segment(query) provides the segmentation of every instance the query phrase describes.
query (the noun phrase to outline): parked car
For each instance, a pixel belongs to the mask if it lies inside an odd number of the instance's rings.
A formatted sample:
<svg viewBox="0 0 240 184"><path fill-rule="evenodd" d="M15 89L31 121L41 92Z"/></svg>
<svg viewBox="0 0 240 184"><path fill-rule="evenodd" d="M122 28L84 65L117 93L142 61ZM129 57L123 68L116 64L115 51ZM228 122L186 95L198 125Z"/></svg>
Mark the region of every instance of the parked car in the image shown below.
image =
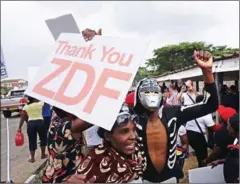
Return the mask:
<svg viewBox="0 0 240 184"><path fill-rule="evenodd" d="M17 89L9 91L8 95L3 99L1 99L1 110L5 118L10 118L13 112L20 112L24 106L27 102L27 100L24 96L25 89Z"/></svg>

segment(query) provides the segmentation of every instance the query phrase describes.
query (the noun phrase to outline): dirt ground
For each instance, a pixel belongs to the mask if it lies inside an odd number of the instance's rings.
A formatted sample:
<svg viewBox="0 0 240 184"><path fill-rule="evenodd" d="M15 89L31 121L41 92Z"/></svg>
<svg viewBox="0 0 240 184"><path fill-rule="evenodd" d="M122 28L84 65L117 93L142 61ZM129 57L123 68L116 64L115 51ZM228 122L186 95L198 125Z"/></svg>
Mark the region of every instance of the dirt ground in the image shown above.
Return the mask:
<svg viewBox="0 0 240 184"><path fill-rule="evenodd" d="M184 174L184 178L180 180L180 183L189 183L188 180L188 170L195 168L197 168L197 161L196 156L190 156L189 158L185 159L184 167L183 170Z"/></svg>
<svg viewBox="0 0 240 184"><path fill-rule="evenodd" d="M15 147L15 137L16 133L19 123L19 114L15 112L11 118L9 118L9 143L10 149L9 147L10 154L9 152L10 158L10 179L15 183L23 183L45 160L40 159L40 149L38 144L38 148L36 152L36 161L37 162L33 163L28 162L29 154L29 148L27 132L27 127L25 123L22 128L22 132L24 135L24 145L19 147ZM1 127L0 125L1 130L0 134L1 138L1 142L0 146L1 150L1 173L0 171L1 177L0 181L6 181L7 175L7 159L8 155L7 146L7 131L6 120L1 114Z"/></svg>

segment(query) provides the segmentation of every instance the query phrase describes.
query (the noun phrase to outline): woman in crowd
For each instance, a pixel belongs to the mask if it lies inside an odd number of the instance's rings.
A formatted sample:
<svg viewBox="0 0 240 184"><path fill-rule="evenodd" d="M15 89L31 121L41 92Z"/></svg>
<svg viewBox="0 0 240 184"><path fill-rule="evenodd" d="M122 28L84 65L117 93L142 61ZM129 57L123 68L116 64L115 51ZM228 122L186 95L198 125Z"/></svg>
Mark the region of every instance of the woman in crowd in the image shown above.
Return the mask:
<svg viewBox="0 0 240 184"><path fill-rule="evenodd" d="M28 161L32 163L35 162L35 151L37 148L37 134L38 134L40 139L41 153L41 158L44 159L48 157L45 153L46 143L46 131L42 114L42 110L44 103L45 102L40 102L36 99L29 96L28 99L28 104L24 106L23 110L21 111L21 115L18 132L21 132L22 126L25 121L27 122L27 131L29 142L30 157Z"/></svg>
<svg viewBox="0 0 240 184"><path fill-rule="evenodd" d="M228 146L229 151L227 156L226 159L222 159L214 161L210 164L208 165L212 165L214 167L218 165L219 164L224 164L223 172L224 174L225 182L228 183L239 183L239 152L240 148L239 143L239 114L236 114L229 119L227 125L228 123L227 128L229 135L235 138L233 144L229 145Z"/></svg>
<svg viewBox="0 0 240 184"><path fill-rule="evenodd" d="M178 92L176 88L176 85L172 84L170 84L169 89L169 95L166 100L166 105L171 105L169 106L176 105L180 105L179 101L178 100Z"/></svg>
<svg viewBox="0 0 240 184"><path fill-rule="evenodd" d="M76 174L71 177L68 181L70 183L90 182L93 183L117 183L142 182L141 177L143 168L141 153L137 145L136 126L138 119L133 112L127 105L123 105L116 119L116 121L111 131L108 131L100 127L98 131L99 136L103 139L103 143L95 147L87 154L79 166Z"/></svg>
<svg viewBox="0 0 240 184"><path fill-rule="evenodd" d="M47 146L48 144L49 157L46 168L43 172L43 176L42 181L44 183L60 183L65 181L68 177L76 172L77 167L79 164L83 155L82 152L83 141L82 132L91 126L82 120L78 119L73 115L64 111L64 110L54 107L53 108L54 113L56 114L52 117L52 121L49 130L48 135L48 139Z"/></svg>

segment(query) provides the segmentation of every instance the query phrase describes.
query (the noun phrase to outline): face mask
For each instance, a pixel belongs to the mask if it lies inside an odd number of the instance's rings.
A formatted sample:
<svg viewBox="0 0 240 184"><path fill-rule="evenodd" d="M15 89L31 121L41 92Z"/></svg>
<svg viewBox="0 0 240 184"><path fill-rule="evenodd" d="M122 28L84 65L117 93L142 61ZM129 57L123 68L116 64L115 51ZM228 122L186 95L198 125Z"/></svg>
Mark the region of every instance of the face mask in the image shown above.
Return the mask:
<svg viewBox="0 0 240 184"><path fill-rule="evenodd" d="M156 80L154 79L148 79L144 81L142 81L144 82L140 85L138 95L141 103L143 107L151 111L154 111L159 108L160 105L162 100L161 88L158 85Z"/></svg>

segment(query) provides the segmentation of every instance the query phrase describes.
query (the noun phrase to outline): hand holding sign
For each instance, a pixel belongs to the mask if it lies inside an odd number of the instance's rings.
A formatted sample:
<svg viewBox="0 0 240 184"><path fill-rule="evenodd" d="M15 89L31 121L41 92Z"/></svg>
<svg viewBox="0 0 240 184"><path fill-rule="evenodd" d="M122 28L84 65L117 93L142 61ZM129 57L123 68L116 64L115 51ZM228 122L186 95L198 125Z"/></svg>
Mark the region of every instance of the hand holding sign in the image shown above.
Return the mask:
<svg viewBox="0 0 240 184"><path fill-rule="evenodd" d="M58 107L77 116L82 119L88 122L102 127L109 130L111 129L120 108L131 85L140 64L143 58L143 54L148 46L146 41L133 40L107 37L96 37L90 42L86 42L76 34L69 34L65 33L60 36L56 43L56 51L44 65L39 70L37 75L26 91L27 94L54 106ZM89 34L96 35L94 31L90 30Z"/></svg>
<svg viewBox="0 0 240 184"><path fill-rule="evenodd" d="M96 35L102 35L102 31L100 28L97 33L96 31L86 28L88 29L86 29L83 31L82 32L83 38L84 36L85 41L89 41L93 39L92 38Z"/></svg>

